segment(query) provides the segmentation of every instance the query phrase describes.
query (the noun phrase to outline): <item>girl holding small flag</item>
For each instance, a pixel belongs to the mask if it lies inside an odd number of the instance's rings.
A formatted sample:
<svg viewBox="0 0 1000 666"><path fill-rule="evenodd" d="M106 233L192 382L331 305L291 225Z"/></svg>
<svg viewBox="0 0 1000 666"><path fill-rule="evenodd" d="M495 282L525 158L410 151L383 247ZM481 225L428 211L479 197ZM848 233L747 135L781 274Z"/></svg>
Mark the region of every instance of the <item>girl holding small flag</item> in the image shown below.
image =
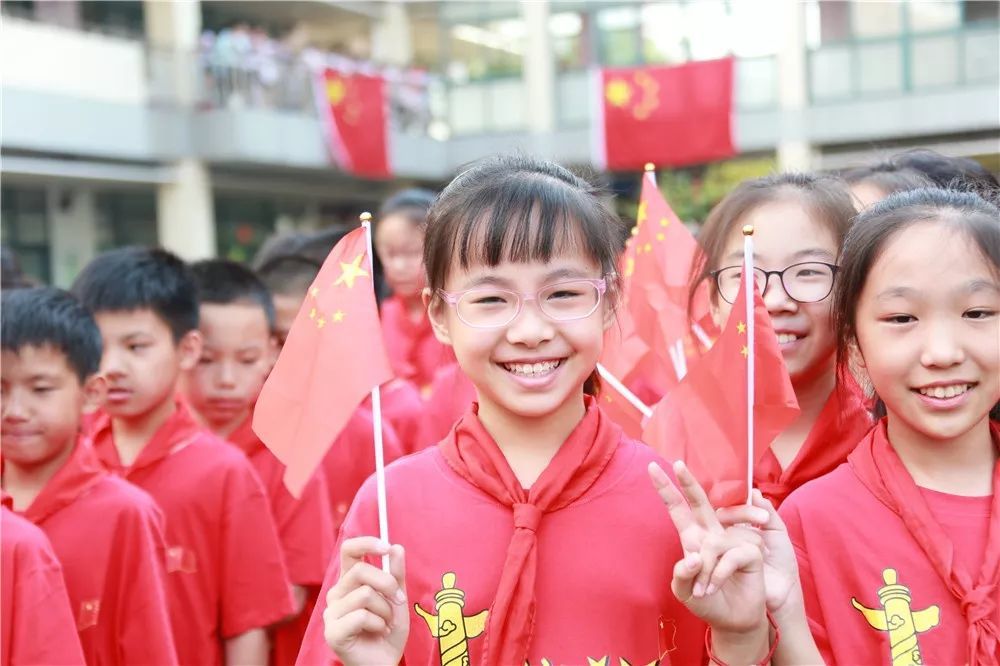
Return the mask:
<svg viewBox="0 0 1000 666"><path fill-rule="evenodd" d="M789 173L745 181L725 197L711 212L698 238L705 258L696 268L690 291L692 297L705 280L710 284L710 309L717 326L724 328L740 288L743 259L743 225L754 226L754 271L758 289L763 296L801 412L797 419L777 436L754 470L754 485L777 506L796 487L835 468L848 456L850 442L855 442L872 426L860 391L851 383L836 392L835 341L831 324L831 296L838 274L838 250L856 212L844 183L830 177ZM682 432L664 439L662 452L668 457L682 457L686 442Z"/></svg>
<svg viewBox="0 0 1000 666"><path fill-rule="evenodd" d="M700 487L682 464L674 469L679 489L651 449L628 438L601 411L593 397L605 328L613 324L618 286L616 268L619 223L586 183L556 165L521 156L488 159L461 174L444 190L429 215L424 255L429 284L425 298L437 338L452 348L479 399L441 443L389 465L385 475L393 546L366 535L377 534L376 479L370 479L358 494L341 531L338 555L327 573L325 603L317 605L298 663L406 664L703 663L706 649L718 663L765 663L776 645L765 613L761 545L721 526ZM387 555L388 572L371 562Z"/></svg>
<svg viewBox="0 0 1000 666"><path fill-rule="evenodd" d="M840 361L872 383L882 419L853 448L845 464L796 490L781 507L780 518L760 496L754 503L772 514L762 533L767 549L768 605L782 629L782 643L775 660L784 663L817 663L821 657L827 664L967 664L978 666L1000 662L1000 378L1000 209L973 194L934 189L920 189L894 194L861 214L845 240L835 301L835 323ZM727 508L718 514L726 525L748 521L747 508Z"/></svg>

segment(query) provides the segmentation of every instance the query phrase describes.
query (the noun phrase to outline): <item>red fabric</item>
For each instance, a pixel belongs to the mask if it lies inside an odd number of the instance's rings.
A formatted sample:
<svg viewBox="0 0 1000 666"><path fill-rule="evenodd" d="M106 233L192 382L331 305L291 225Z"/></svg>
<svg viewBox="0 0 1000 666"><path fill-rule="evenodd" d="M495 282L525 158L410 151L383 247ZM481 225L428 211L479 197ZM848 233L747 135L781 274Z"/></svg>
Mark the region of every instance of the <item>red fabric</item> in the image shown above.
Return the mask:
<svg viewBox="0 0 1000 666"><path fill-rule="evenodd" d="M991 510L992 517L981 568L972 572L956 565L955 546L947 537L921 493L888 440L885 419L879 425L848 458L851 468L869 492L896 514L919 545L935 571L961 606L968 629L968 645L967 658L970 666L983 666L1000 662L1000 623L998 619L1000 588L1000 490L1000 460L995 465L993 483L994 492ZM1000 447L1000 423L991 422L993 439Z"/></svg>
<svg viewBox="0 0 1000 666"><path fill-rule="evenodd" d="M410 317L402 300L396 297L390 297L383 301L381 308L381 319L383 336L387 353L396 377L413 382L422 392L429 391L435 373L442 365L455 361L451 348L439 342L435 336L429 319L425 314L419 322L414 322Z"/></svg>
<svg viewBox="0 0 1000 666"><path fill-rule="evenodd" d="M653 459L669 470L669 466L644 445L628 439L593 408L544 476L575 476L565 468L567 457L580 458L579 448L605 451L609 439L616 443L609 462L581 496L563 508L543 514L537 528L535 606L532 638L524 657L532 664L629 664L704 664L704 624L692 616L670 592L671 571L683 552L666 508L652 487L646 469ZM467 415L458 427L458 439L398 460L386 470L390 540L403 545L407 555L406 587L411 616L404 661L409 666L440 666L440 645L416 607L436 616L435 596L442 588L444 574L455 574L454 587L464 592L462 615L472 619L490 608L497 609L497 594L515 527L514 513L489 491L469 483L446 462L441 448L458 444L463 452L476 445L484 459L502 462L494 442L486 436L474 413ZM378 533L375 482L370 478L361 490L341 531L341 539ZM336 661L323 640L323 603L315 609L297 664L319 666ZM525 663L511 660L487 661L484 634L467 632L468 663L458 654L454 663L491 664ZM338 560L333 558L322 595L339 578ZM500 478L511 478L508 470L485 482L498 492L507 492ZM602 438L602 442L582 442L577 439L585 431ZM569 483L576 490L582 478Z"/></svg>
<svg viewBox="0 0 1000 666"><path fill-rule="evenodd" d="M656 185L653 172L644 173L637 223L623 257L623 266L625 301L630 319L631 335L637 336L648 346L647 354L628 376L630 386L645 384L653 389L658 400L679 381L677 366L671 355L671 350L679 341L686 360L693 363L701 354L701 347L691 329L692 320L702 327L711 327L708 311L707 288L697 291L689 312L689 282L692 268L702 255L697 242L666 202Z"/></svg>
<svg viewBox="0 0 1000 666"><path fill-rule="evenodd" d="M153 499L143 491L107 473L100 465L89 440L79 439L71 456L22 514L46 533L61 563L82 647L88 663L178 663L171 628L166 588L164 518Z"/></svg>
<svg viewBox="0 0 1000 666"><path fill-rule="evenodd" d="M840 387L834 389L817 418L801 448L787 468L783 469L771 450L767 451L754 467L754 484L777 508L791 492L808 481L830 472L846 460L848 455L874 424L860 390L852 379L845 378Z"/></svg>
<svg viewBox="0 0 1000 666"><path fill-rule="evenodd" d="M0 611L0 662L1 666L40 664L52 664L81 665L85 663L61 567L50 544L42 531L28 521L13 513L5 504L0 510Z"/></svg>
<svg viewBox="0 0 1000 666"><path fill-rule="evenodd" d="M607 372L623 383L634 393L635 382L627 383L626 378L631 376L649 352L649 346L636 334L634 322L628 309L622 308L617 311L615 324L606 331L600 362ZM608 416L623 429L628 436L635 439L641 438L643 418L642 413L636 408L607 381L602 379L598 397L601 407Z"/></svg>
<svg viewBox="0 0 1000 666"><path fill-rule="evenodd" d="M411 382L398 379L394 379L381 386L381 403L383 416L392 426L398 436L403 452L409 454L437 442L437 438L429 441L426 436L426 404L416 386ZM368 397L363 404L370 410L372 401Z"/></svg>
<svg viewBox="0 0 1000 666"><path fill-rule="evenodd" d="M95 448L104 466L151 494L166 516L168 588L175 643L180 663L205 665L222 664L222 642L253 629L266 627L292 614L292 601L280 543L265 491L249 460L231 445L199 427L184 404L178 402L176 411L156 432L129 468L122 464L113 441L110 418L104 413L94 425Z"/></svg>
<svg viewBox="0 0 1000 666"><path fill-rule="evenodd" d="M392 373L383 345L372 279L365 228L358 228L344 236L331 251L315 279L291 328L283 349L258 398L253 417L253 429L278 459L287 466L285 481L293 495L298 495L360 403L375 387L391 380Z"/></svg>
<svg viewBox="0 0 1000 666"><path fill-rule="evenodd" d="M472 403L478 398L475 387L456 362L441 368L436 373L426 408L424 439L429 442L437 443L449 433L456 422L470 410Z"/></svg>
<svg viewBox="0 0 1000 666"><path fill-rule="evenodd" d="M343 430L332 445L321 463L326 475L334 532L337 533L358 490L364 482L375 470L374 437L374 421L371 413L366 407L360 407L351 416ZM387 465L404 454L398 437L390 424L383 420L383 449L384 461Z"/></svg>
<svg viewBox="0 0 1000 666"><path fill-rule="evenodd" d="M727 506L746 501L748 496L747 479L748 460L746 415L748 358L745 290L742 281L740 291L725 328L713 347L690 368L683 381L657 404L644 431L644 440L668 459L682 458L701 483L715 506ZM799 409L769 315L758 290L754 284L755 358L754 448L753 465L757 465L775 437L797 417Z"/></svg>
<svg viewBox="0 0 1000 666"><path fill-rule="evenodd" d="M227 437L228 441L236 445L246 454L260 477L268 496L284 555L291 583L305 588L308 598L302 610L294 619L276 625L271 629L272 652L271 664L293 664L298 651L312 607L318 593L336 538L330 504L325 471L321 466L304 487L301 497L297 499L289 493L283 482L284 466L263 444L253 432L249 417Z"/></svg>
<svg viewBox="0 0 1000 666"><path fill-rule="evenodd" d="M678 166L718 160L736 155L731 129L734 58L693 62L677 66L639 67L601 70L606 165L609 170L636 170L649 161L661 165Z"/></svg>
<svg viewBox="0 0 1000 666"><path fill-rule="evenodd" d="M807 483L789 495L780 510L796 552L810 626L826 664L893 664L891 645L899 645L900 663L965 664L970 662L968 635L969 627L962 604L951 591L950 576L943 578L924 549L929 546L953 552L953 562L971 565L970 571L984 571L988 552L997 552L996 487L992 497L965 497L920 490L909 498L921 514L927 509L941 527L929 543L909 529L898 513L878 498L859 478L853 465L846 462L829 474ZM910 609L927 622L931 606L938 609L936 625L918 632L915 640L874 628L851 600L870 609L883 609L878 590L886 586L885 577L889 569L894 570L898 585L906 588ZM867 435L852 455L871 457L873 445L886 439L881 424ZM883 467L880 455L875 458L879 471L893 475L892 485L912 484L910 477L895 466ZM996 586L979 599L993 602L992 623L1000 623L1000 611L995 604L1000 592ZM998 663L1000 653L994 652L985 663ZM920 654L906 651L915 646Z"/></svg>
<svg viewBox="0 0 1000 666"><path fill-rule="evenodd" d="M320 76L320 95L319 104L326 121L326 130L331 156L344 170L356 175L372 178L387 178L391 175L387 143L387 127L385 81L381 76L356 73L346 73L328 68Z"/></svg>

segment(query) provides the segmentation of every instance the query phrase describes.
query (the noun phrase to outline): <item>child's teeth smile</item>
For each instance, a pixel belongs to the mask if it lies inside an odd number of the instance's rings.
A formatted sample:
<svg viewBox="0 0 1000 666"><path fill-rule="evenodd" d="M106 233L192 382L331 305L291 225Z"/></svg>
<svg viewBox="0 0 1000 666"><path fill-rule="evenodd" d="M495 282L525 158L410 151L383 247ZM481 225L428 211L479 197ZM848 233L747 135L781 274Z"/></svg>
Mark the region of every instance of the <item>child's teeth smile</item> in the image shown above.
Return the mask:
<svg viewBox="0 0 1000 666"><path fill-rule="evenodd" d="M557 360L550 360L532 363L503 363L501 364L507 371L519 376L528 377L538 377L549 373L556 369L561 363L562 359Z"/></svg>
<svg viewBox="0 0 1000 666"><path fill-rule="evenodd" d="M972 385L965 383L951 385L930 387L917 389L920 394L930 397L941 399L951 398L964 393L971 388Z"/></svg>

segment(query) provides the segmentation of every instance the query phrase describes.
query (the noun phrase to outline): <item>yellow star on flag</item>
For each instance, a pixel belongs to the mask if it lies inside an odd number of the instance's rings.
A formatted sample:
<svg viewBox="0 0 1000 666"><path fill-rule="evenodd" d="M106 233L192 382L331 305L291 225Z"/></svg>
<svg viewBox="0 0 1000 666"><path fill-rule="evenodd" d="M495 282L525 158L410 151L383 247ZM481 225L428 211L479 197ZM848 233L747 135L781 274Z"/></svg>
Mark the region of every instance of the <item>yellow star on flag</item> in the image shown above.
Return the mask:
<svg viewBox="0 0 1000 666"><path fill-rule="evenodd" d="M652 244L647 242L644 246L644 250L647 254L648 253L652 251Z"/></svg>
<svg viewBox="0 0 1000 666"><path fill-rule="evenodd" d="M740 351L741 355L745 358L748 358L749 351L747 345L743 345Z"/></svg>
<svg viewBox="0 0 1000 666"><path fill-rule="evenodd" d="M630 277L634 274L635 268L635 261L634 257L626 257L625 276Z"/></svg>
<svg viewBox="0 0 1000 666"><path fill-rule="evenodd" d="M739 321L737 325L737 330L739 334L745 334L747 329L746 325L743 321Z"/></svg>
<svg viewBox="0 0 1000 666"><path fill-rule="evenodd" d="M344 81L338 77L327 82L326 90L328 99L331 105L336 106L343 100L346 95L346 87Z"/></svg>
<svg viewBox="0 0 1000 666"><path fill-rule="evenodd" d="M665 235L662 233L658 233L656 236L657 241L661 241L661 242L665 240Z"/></svg>
<svg viewBox="0 0 1000 666"><path fill-rule="evenodd" d="M317 297L319 293L319 289L315 286L310 289L310 294L313 298Z"/></svg>
<svg viewBox="0 0 1000 666"><path fill-rule="evenodd" d="M350 263L340 262L342 273L334 283L334 286L343 283L349 288L353 288L355 279L359 277L366 277L369 275L360 265L364 255L360 254Z"/></svg>
<svg viewBox="0 0 1000 666"><path fill-rule="evenodd" d="M338 310L332 314L332 318L334 322L338 323L344 320L344 311Z"/></svg>
<svg viewBox="0 0 1000 666"><path fill-rule="evenodd" d="M632 90L628 83L621 79L617 78L608 82L605 89L606 100L615 107L623 107L630 101L632 94Z"/></svg>
<svg viewBox="0 0 1000 666"><path fill-rule="evenodd" d="M661 218L660 222L660 226L662 227L666 227L670 224L670 220L667 218Z"/></svg>
<svg viewBox="0 0 1000 666"><path fill-rule="evenodd" d="M648 207L648 203L645 201L641 201L638 207L637 216L637 222L636 227L640 226L647 218L648 214L647 211Z"/></svg>
<svg viewBox="0 0 1000 666"><path fill-rule="evenodd" d="M310 320L311 319L315 319L316 318L317 312L316 308L311 308L309 315Z"/></svg>
<svg viewBox="0 0 1000 666"><path fill-rule="evenodd" d="M322 317L320 317L317 321L317 328L321 329L325 326L326 322L326 320Z"/></svg>

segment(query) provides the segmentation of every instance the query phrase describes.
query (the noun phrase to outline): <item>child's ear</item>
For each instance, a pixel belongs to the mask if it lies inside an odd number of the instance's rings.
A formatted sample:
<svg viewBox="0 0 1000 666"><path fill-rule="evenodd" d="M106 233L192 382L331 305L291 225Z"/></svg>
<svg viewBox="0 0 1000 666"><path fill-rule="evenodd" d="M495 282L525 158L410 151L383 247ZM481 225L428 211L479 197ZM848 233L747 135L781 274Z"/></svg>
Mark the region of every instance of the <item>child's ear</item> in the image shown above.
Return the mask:
<svg viewBox="0 0 1000 666"><path fill-rule="evenodd" d="M444 302L439 298L435 298L433 291L429 288L424 288L422 292L422 297L423 303L427 310L428 317L431 323L435 336L440 343L451 346L450 332L444 318Z"/></svg>
<svg viewBox="0 0 1000 666"><path fill-rule="evenodd" d="M202 351L203 338L198 330L191 330L184 334L177 346L180 359L180 370L185 371L193 369L197 364Z"/></svg>
<svg viewBox="0 0 1000 666"><path fill-rule="evenodd" d="M84 401L83 399L82 413L86 414L91 414L95 412L104 405L107 395L108 384L106 378L99 373L95 373L87 378L82 385Z"/></svg>

